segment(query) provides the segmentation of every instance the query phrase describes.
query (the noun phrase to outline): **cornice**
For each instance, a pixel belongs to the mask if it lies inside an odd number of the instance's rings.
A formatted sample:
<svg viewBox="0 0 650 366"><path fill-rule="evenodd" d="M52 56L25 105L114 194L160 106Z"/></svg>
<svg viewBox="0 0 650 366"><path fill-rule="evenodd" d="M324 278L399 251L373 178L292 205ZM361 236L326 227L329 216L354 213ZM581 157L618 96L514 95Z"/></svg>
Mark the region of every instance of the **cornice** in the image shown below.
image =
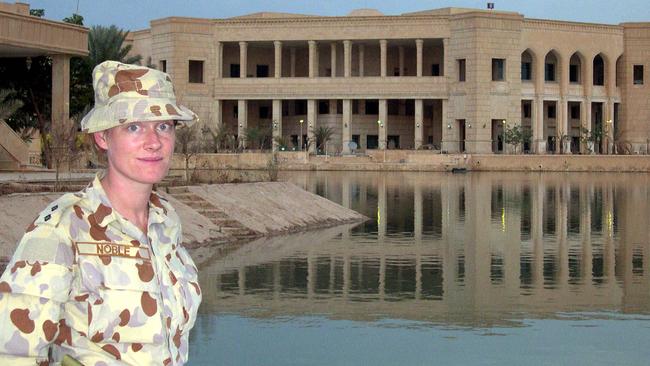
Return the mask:
<svg viewBox="0 0 650 366"><path fill-rule="evenodd" d="M620 25L612 25L592 23L575 22L525 18L523 24L524 30L557 30L571 32L578 32L605 33L614 34L618 35L623 33L623 27Z"/></svg>
<svg viewBox="0 0 650 366"><path fill-rule="evenodd" d="M11 18L25 22L46 25L78 32L85 33L89 33L89 28L86 27L63 22L50 20L33 16L28 16L17 14L12 12L0 11L0 17L4 17Z"/></svg>

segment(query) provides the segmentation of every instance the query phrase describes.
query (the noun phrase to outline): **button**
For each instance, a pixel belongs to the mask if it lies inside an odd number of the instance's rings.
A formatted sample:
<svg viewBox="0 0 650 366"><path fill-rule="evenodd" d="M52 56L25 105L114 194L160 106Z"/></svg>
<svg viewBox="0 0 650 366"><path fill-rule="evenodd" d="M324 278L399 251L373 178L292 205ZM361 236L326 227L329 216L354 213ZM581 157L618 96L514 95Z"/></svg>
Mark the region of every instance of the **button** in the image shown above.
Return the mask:
<svg viewBox="0 0 650 366"><path fill-rule="evenodd" d="M44 217L44 221L48 221L51 217L52 216L48 214L48 215Z"/></svg>
<svg viewBox="0 0 650 366"><path fill-rule="evenodd" d="M58 207L58 205L56 205L52 207L51 210L51 211L55 211Z"/></svg>

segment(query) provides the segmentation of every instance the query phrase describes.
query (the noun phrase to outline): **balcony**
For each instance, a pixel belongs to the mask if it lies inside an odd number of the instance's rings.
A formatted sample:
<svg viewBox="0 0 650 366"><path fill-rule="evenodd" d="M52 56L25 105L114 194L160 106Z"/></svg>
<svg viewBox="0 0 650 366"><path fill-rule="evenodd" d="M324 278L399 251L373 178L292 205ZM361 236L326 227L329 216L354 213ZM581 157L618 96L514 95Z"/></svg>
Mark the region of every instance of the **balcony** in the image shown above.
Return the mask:
<svg viewBox="0 0 650 366"><path fill-rule="evenodd" d="M215 99L360 99L447 99L447 90L446 79L443 75L434 77L354 77L346 78L342 77L298 78L225 78L215 80L214 93Z"/></svg>

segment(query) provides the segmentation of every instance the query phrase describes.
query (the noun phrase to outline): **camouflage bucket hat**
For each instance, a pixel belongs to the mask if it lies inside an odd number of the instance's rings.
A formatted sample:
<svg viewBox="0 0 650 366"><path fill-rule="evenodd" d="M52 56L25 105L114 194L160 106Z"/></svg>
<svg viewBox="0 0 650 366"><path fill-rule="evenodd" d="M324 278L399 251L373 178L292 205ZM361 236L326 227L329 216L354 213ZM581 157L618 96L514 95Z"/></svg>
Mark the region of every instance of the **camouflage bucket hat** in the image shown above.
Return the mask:
<svg viewBox="0 0 650 366"><path fill-rule="evenodd" d="M114 61L106 61L93 68L93 85L95 93L95 107L81 120L81 128L83 132L92 133L108 129L126 123L138 121L149 121L172 120L178 121L184 125L191 125L197 118L196 114L187 108L177 104L171 79L168 74L142 66L125 64Z"/></svg>

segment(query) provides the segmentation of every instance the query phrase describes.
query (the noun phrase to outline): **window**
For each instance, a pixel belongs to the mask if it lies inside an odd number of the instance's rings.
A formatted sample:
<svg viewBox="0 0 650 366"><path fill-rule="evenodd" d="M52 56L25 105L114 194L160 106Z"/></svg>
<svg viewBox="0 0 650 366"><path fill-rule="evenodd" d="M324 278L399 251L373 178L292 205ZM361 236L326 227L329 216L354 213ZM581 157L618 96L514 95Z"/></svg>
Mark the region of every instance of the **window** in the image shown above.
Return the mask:
<svg viewBox="0 0 650 366"><path fill-rule="evenodd" d="M523 118L531 118L531 104L523 104Z"/></svg>
<svg viewBox="0 0 650 366"><path fill-rule="evenodd" d="M189 83L203 83L203 71L204 61L194 60L189 60L189 77L188 79Z"/></svg>
<svg viewBox="0 0 650 366"><path fill-rule="evenodd" d="M400 101L395 99L390 99L392 100L388 100L387 103L388 115L399 115L399 109Z"/></svg>
<svg viewBox="0 0 650 366"><path fill-rule="evenodd" d="M556 117L556 106L553 104L549 104L547 108L547 117L550 119L555 119Z"/></svg>
<svg viewBox="0 0 650 366"><path fill-rule="evenodd" d="M458 73L458 81L460 82L464 82L466 79L466 60L464 59L459 59L458 61L457 59Z"/></svg>
<svg viewBox="0 0 650 366"><path fill-rule="evenodd" d="M343 114L343 101L339 99L336 103L337 110L337 114Z"/></svg>
<svg viewBox="0 0 650 366"><path fill-rule="evenodd" d="M394 76L400 76L400 69L397 67L395 67L394 70Z"/></svg>
<svg viewBox="0 0 650 366"><path fill-rule="evenodd" d="M368 115L377 115L379 114L378 105L378 101L376 100L366 100L365 105L365 114Z"/></svg>
<svg viewBox="0 0 650 366"><path fill-rule="evenodd" d="M296 115L306 115L307 113L307 101L305 100L296 100L295 103L295 111Z"/></svg>
<svg viewBox="0 0 650 366"><path fill-rule="evenodd" d="M545 81L556 81L555 76L555 64L551 63L546 63L545 66Z"/></svg>
<svg viewBox="0 0 650 366"><path fill-rule="evenodd" d="M270 111L268 106L260 106L259 109L259 118L262 119L266 119L270 118Z"/></svg>
<svg viewBox="0 0 650 366"><path fill-rule="evenodd" d="M369 149L377 149L379 145L378 135L367 135L366 144L366 148Z"/></svg>
<svg viewBox="0 0 650 366"><path fill-rule="evenodd" d="M159 63L159 67L162 72L167 72L167 61L165 60L160 60Z"/></svg>
<svg viewBox="0 0 650 366"><path fill-rule="evenodd" d="M532 63L530 62L522 62L521 65L521 79L524 80L532 80Z"/></svg>
<svg viewBox="0 0 650 366"><path fill-rule="evenodd" d="M571 105L570 110L570 115L571 119L580 119L580 105Z"/></svg>
<svg viewBox="0 0 650 366"><path fill-rule="evenodd" d="M634 65L633 68L633 83L636 85L640 85L644 84L644 66L642 65Z"/></svg>
<svg viewBox="0 0 650 366"><path fill-rule="evenodd" d="M354 135L352 135L352 141L356 143L358 148L360 145L360 135L356 134Z"/></svg>
<svg viewBox="0 0 650 366"><path fill-rule="evenodd" d="M234 118L238 118L238 106L236 105L234 106L233 107L233 116Z"/></svg>
<svg viewBox="0 0 650 366"><path fill-rule="evenodd" d="M284 116L288 116L289 114L289 101L287 100L283 100L282 103L282 115Z"/></svg>
<svg viewBox="0 0 650 366"><path fill-rule="evenodd" d="M604 85L604 61L600 55L598 55L594 58L593 65L593 85L601 86Z"/></svg>
<svg viewBox="0 0 650 366"><path fill-rule="evenodd" d="M440 76L440 64L432 64L431 67L431 75L434 76Z"/></svg>
<svg viewBox="0 0 650 366"><path fill-rule="evenodd" d="M329 114L329 101L327 100L320 100L318 103L318 114Z"/></svg>
<svg viewBox="0 0 650 366"><path fill-rule="evenodd" d="M269 66L267 65L257 65L256 68L257 69L256 72L257 77L261 78L264 77L269 77Z"/></svg>
<svg viewBox="0 0 650 366"><path fill-rule="evenodd" d="M492 81L504 81L505 79L505 59L492 59Z"/></svg>
<svg viewBox="0 0 650 366"><path fill-rule="evenodd" d="M575 64L571 64L569 70L569 74L570 72L569 78L569 82L574 83L579 83L580 81L580 66Z"/></svg>
<svg viewBox="0 0 650 366"><path fill-rule="evenodd" d="M352 114L359 114L359 100L355 100L357 99L353 100L352 101Z"/></svg>
<svg viewBox="0 0 650 366"><path fill-rule="evenodd" d="M232 78L236 78L240 77L240 64L230 64L230 77Z"/></svg>

